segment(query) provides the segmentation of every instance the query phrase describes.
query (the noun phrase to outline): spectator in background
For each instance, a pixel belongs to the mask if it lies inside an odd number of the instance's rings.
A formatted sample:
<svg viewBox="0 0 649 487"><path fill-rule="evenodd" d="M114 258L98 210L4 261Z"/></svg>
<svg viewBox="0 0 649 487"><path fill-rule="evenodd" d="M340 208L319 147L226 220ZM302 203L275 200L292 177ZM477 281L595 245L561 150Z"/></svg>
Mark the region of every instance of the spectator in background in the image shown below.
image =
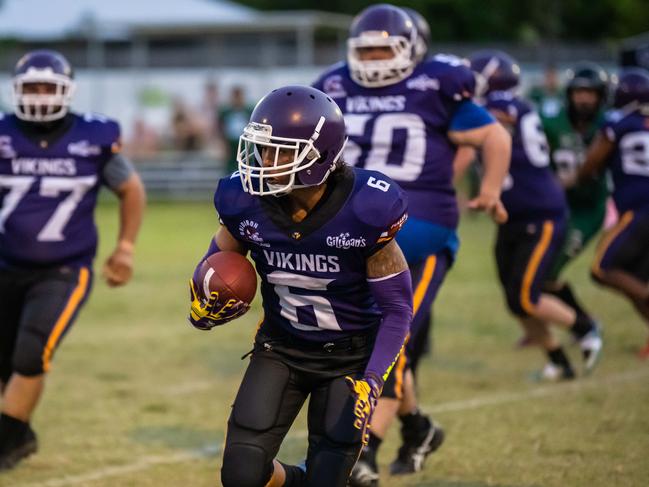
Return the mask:
<svg viewBox="0 0 649 487"><path fill-rule="evenodd" d="M542 84L533 86L528 93L527 98L535 103L541 115L545 117L551 117L557 115L561 108L563 103L563 94L561 90L558 72L554 64L548 64L545 68L543 80Z"/></svg>
<svg viewBox="0 0 649 487"><path fill-rule="evenodd" d="M201 149L203 144L203 139L200 121L196 115L187 106L182 98L176 97L173 102L173 107L171 119L172 143L172 148L177 151L197 151Z"/></svg>
<svg viewBox="0 0 649 487"><path fill-rule="evenodd" d="M198 112L200 119L203 132L203 139L205 143L205 148L210 155L224 164L225 148L224 150L221 132L219 125L219 110L220 104L218 87L215 80L210 78L207 81L204 87L203 98L198 108Z"/></svg>
<svg viewBox="0 0 649 487"><path fill-rule="evenodd" d="M124 152L134 160L141 160L152 159L159 153L160 147L160 139L159 135L154 128L148 125L143 118L138 117L134 120L131 135L124 145Z"/></svg>
<svg viewBox="0 0 649 487"><path fill-rule="evenodd" d="M227 172L230 173L236 171L238 167L236 156L239 137L250 118L252 108L245 103L245 94L242 86L237 85L231 89L229 105L225 106L219 113L218 121L222 136L226 144Z"/></svg>

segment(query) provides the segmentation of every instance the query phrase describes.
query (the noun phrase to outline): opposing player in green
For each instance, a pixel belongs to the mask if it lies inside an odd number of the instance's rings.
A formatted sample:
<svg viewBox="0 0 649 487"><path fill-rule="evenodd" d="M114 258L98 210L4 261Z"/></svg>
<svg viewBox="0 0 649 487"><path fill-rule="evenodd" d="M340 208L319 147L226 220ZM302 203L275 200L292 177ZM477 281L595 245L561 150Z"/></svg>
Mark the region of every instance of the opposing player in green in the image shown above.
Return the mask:
<svg viewBox="0 0 649 487"><path fill-rule="evenodd" d="M608 75L600 66L589 62L579 63L569 74L566 89L566 105L554 116L541 118L550 145L552 165L562 185L566 188L573 181L585 157L585 151L603 122L608 89ZM566 265L575 258L596 235L602 227L606 212L606 203L608 192L605 175L596 178L565 189L570 213L565 242L548 276L547 291L555 295L569 305L579 314L592 319L577 300L570 284L564 280L560 280L560 275Z"/></svg>

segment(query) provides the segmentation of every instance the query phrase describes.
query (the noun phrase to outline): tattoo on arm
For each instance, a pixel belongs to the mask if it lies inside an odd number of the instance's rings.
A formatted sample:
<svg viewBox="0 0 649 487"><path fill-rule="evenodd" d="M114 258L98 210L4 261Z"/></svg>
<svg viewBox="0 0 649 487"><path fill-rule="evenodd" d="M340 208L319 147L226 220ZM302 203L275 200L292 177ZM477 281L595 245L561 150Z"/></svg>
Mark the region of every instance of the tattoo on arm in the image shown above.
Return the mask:
<svg viewBox="0 0 649 487"><path fill-rule="evenodd" d="M406 260L400 248L394 239L383 248L368 258L366 262L367 277L371 279L379 278L399 273L408 269Z"/></svg>

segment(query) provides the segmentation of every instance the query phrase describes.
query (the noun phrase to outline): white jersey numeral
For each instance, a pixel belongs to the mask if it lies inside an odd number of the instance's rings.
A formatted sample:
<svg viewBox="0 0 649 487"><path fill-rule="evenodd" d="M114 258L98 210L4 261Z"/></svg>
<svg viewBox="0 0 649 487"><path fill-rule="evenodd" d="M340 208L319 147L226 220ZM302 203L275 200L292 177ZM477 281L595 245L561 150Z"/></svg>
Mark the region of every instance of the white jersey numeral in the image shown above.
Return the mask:
<svg viewBox="0 0 649 487"><path fill-rule="evenodd" d="M421 173L425 164L426 148L426 130L424 121L419 115L412 113L385 113L378 116L374 119L370 141L371 147L367 153L365 164L366 169L378 171L398 181L415 181ZM345 116L347 132L350 137L360 137L364 135L366 125L372 117L366 114L349 114ZM392 148L394 132L400 129L406 130L406 140L403 157L400 165L388 164L388 159ZM345 161L351 165L357 165L363 150L361 146L350 140L345 150Z"/></svg>
<svg viewBox="0 0 649 487"><path fill-rule="evenodd" d="M4 233L4 224L9 216L15 209L20 201L29 190L35 179L34 177L28 176L0 176L0 189L7 189L9 190L4 199L2 207L0 211L0 232Z"/></svg>
<svg viewBox="0 0 649 487"><path fill-rule="evenodd" d="M520 119L521 135L524 150L531 164L537 167L544 167L548 166L550 162L549 149L547 138L542 128L542 124L540 118L536 112L529 112Z"/></svg>
<svg viewBox="0 0 649 487"><path fill-rule="evenodd" d="M36 237L37 241L48 242L64 240L63 230L83 197L95 184L97 180L96 175L72 178L64 177L41 177L39 195L46 197L58 197L61 192L70 192L70 194L60 202L51 216ZM36 178L31 176L0 176L0 188L8 188L10 192L5 196L0 214L0 232L4 233L4 224L9 216L17 207L22 199L28 192Z"/></svg>
<svg viewBox="0 0 649 487"><path fill-rule="evenodd" d="M37 237L37 241L60 241L64 240L63 229L70 219L74 211L88 190L96 184L97 176L90 176L73 178L55 177L46 177L41 180L40 191L40 196L51 197L56 197L62 192L70 192L70 194L59 204L51 217L39 233Z"/></svg>
<svg viewBox="0 0 649 487"><path fill-rule="evenodd" d="M281 316L287 319L294 328L305 331L341 330L332 306L328 299L320 295L298 294L291 292L290 287L302 289L306 291L324 291L333 279L316 278L308 276L281 271L274 271L267 276L268 282L274 285L274 289L278 296L281 308ZM299 307L310 307L313 311L317 324L317 328L311 325L304 324L299 322L297 311Z"/></svg>
<svg viewBox="0 0 649 487"><path fill-rule="evenodd" d="M384 180L377 179L373 177L369 177L367 183L367 185L371 187L379 190L383 192L387 192L388 191L390 187L390 183Z"/></svg>
<svg viewBox="0 0 649 487"><path fill-rule="evenodd" d="M645 176L649 176L649 132L631 132L623 136L619 143L619 149L621 154L622 166L623 172L630 175Z"/></svg>

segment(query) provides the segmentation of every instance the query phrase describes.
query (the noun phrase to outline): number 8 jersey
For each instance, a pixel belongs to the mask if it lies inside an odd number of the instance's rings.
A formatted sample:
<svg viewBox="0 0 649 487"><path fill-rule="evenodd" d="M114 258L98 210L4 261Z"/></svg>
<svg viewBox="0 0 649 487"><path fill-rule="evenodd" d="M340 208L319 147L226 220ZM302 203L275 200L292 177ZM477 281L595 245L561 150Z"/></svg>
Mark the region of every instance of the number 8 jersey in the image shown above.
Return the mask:
<svg viewBox="0 0 649 487"><path fill-rule="evenodd" d="M344 158L348 164L382 172L396 181L409 195L410 216L450 228L457 227L458 212L453 183L453 161L457 148L447 136L452 119L459 105L472 97L475 85L473 73L460 59L453 56L438 55L419 64L410 76L399 82L385 87L365 88L351 80L347 64L338 64L324 74L313 86L325 92L337 102L344 114L349 138Z"/></svg>
<svg viewBox="0 0 649 487"><path fill-rule="evenodd" d="M68 114L52 133L39 134L32 124L27 125L14 115L0 115L0 267L52 267L62 265L89 266L94 258L97 242L97 234L93 217L98 191L103 180L102 173L106 164L119 149L119 127L116 122L99 117Z"/></svg>
<svg viewBox="0 0 649 487"><path fill-rule="evenodd" d="M220 181L214 197L214 203L222 223L235 238L249 250L261 280L261 289L265 321L305 340L328 341L371 330L381 322L381 313L369 289L366 272L366 259L391 240L406 220L407 203L403 192L394 182L377 172L342 166L328 178L325 195L302 222L294 223L284 207L283 198L253 196L244 192L238 173Z"/></svg>

